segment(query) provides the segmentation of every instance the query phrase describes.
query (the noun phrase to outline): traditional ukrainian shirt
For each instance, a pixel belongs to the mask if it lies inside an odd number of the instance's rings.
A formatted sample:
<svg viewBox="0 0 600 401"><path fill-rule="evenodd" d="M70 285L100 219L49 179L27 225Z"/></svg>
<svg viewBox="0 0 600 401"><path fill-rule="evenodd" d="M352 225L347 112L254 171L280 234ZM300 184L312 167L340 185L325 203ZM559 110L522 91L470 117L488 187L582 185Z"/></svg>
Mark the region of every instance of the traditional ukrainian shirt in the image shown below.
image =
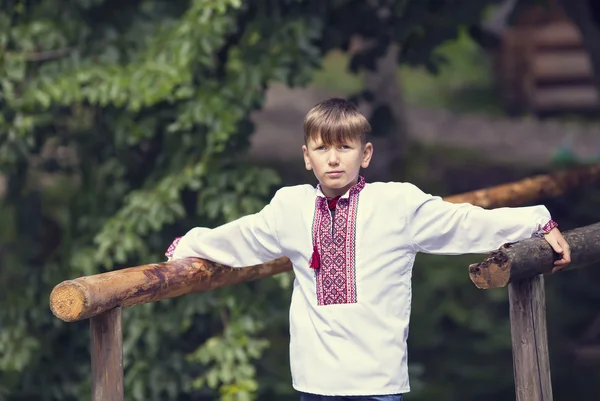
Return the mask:
<svg viewBox="0 0 600 401"><path fill-rule="evenodd" d="M410 183L366 183L361 176L358 183L339 199L334 214L329 210L326 199L319 186L302 185L282 188L260 212L239 219L214 229L194 228L181 238L174 252L173 258L198 257L233 267L251 266L286 256L291 260L295 276L290 311L290 353L293 387L298 391L323 395L382 395L408 392L407 343L411 305L411 276L415 255L419 252L442 254L487 253L506 243L531 237L550 221L550 214L544 206L536 206L487 210L468 204L453 204L423 192Z"/></svg>

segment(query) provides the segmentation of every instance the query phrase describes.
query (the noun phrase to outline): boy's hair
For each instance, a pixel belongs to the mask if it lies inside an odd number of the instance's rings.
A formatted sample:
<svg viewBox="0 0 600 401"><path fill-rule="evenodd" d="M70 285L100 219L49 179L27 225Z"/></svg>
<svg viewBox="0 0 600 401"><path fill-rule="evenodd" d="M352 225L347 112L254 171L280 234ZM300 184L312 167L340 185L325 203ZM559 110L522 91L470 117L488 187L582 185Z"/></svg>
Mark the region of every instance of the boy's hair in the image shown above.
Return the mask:
<svg viewBox="0 0 600 401"><path fill-rule="evenodd" d="M367 134L371 132L371 126L367 119L362 115L354 105L344 99L336 98L332 98L321 102L314 106L307 114L304 120L304 135L305 145L310 139L317 140L319 136L325 145L329 146L359 139L362 145L366 144Z"/></svg>

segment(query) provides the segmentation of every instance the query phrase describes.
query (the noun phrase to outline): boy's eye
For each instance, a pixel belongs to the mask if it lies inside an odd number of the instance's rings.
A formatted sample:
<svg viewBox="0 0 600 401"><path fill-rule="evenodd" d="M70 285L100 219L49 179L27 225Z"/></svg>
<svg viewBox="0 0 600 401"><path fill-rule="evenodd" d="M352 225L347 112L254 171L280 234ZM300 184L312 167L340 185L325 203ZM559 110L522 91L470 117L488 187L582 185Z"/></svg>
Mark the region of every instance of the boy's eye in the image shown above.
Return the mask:
<svg viewBox="0 0 600 401"><path fill-rule="evenodd" d="M324 150L325 148L326 147L322 145L318 147L317 146L317 150Z"/></svg>

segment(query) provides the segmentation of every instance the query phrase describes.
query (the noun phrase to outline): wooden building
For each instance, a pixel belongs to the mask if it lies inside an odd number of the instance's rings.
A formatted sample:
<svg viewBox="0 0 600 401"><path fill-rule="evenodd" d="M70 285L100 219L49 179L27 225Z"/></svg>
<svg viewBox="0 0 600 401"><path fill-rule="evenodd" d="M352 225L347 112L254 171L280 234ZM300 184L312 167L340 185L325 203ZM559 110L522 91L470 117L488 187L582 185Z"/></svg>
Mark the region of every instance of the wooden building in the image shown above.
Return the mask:
<svg viewBox="0 0 600 401"><path fill-rule="evenodd" d="M588 52L583 46L579 29L567 16L556 7L547 8L532 6L516 14L515 23L502 33L499 46L495 52L495 72L506 109L514 114L531 113L536 115L559 114L578 114L600 111L600 97L593 81L593 70Z"/></svg>

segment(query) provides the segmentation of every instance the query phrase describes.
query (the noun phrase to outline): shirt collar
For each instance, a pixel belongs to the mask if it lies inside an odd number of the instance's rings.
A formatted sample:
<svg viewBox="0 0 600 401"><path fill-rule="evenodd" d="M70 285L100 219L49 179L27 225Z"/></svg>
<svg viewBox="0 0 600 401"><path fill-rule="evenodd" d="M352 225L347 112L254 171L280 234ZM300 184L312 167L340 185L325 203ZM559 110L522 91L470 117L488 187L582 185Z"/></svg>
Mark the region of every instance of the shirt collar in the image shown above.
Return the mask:
<svg viewBox="0 0 600 401"><path fill-rule="evenodd" d="M352 195L356 195L357 194L364 188L366 184L366 180L363 176L359 175L358 183L353 186L345 193L340 197L341 199L348 198ZM317 196L324 198L328 198L323 194L321 187L321 184L319 183L316 188L317 192Z"/></svg>

